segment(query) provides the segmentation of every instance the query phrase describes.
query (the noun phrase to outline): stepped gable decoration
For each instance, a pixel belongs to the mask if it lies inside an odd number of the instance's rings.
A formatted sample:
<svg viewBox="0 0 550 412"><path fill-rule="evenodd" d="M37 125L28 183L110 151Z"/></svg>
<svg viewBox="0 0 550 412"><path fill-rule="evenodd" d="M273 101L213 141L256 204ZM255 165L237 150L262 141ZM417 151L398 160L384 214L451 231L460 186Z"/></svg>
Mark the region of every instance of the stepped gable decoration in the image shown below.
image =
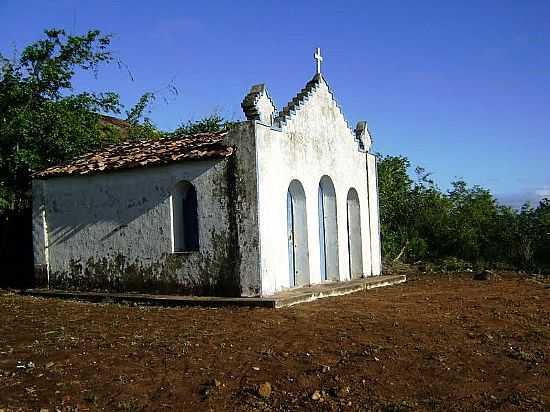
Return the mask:
<svg viewBox="0 0 550 412"><path fill-rule="evenodd" d="M184 160L198 160L226 158L233 154L235 148L222 144L227 132L219 133L203 133L173 138L164 138L156 140L146 140L110 145L97 151L85 154L64 165L51 167L32 176L40 179L64 175L86 175L121 169L129 169L147 166L156 166Z"/></svg>
<svg viewBox="0 0 550 412"><path fill-rule="evenodd" d="M283 109L274 120L274 124L278 126L278 127L282 127L286 122L304 103L317 89L324 80L320 74L316 74L313 79L309 81L306 85Z"/></svg>
<svg viewBox="0 0 550 412"><path fill-rule="evenodd" d="M369 129L366 121L358 121L355 131L355 137L358 143L360 152L369 152L370 148L372 144L372 136Z"/></svg>
<svg viewBox="0 0 550 412"><path fill-rule="evenodd" d="M292 117L317 90L320 86L325 85L335 105L346 124L352 137L357 141L357 135L350 127L343 113L341 108L336 99L333 92L326 80L321 73L321 63L323 60L321 53L320 48L317 48L314 54L314 58L316 61L316 74L296 96L282 109L274 120L273 125L281 129ZM364 150L360 147L360 151Z"/></svg>
<svg viewBox="0 0 550 412"><path fill-rule="evenodd" d="M276 107L270 96L265 84L252 85L250 92L245 97L241 105L247 119L248 120L255 120L268 125L272 125L274 114L276 111Z"/></svg>

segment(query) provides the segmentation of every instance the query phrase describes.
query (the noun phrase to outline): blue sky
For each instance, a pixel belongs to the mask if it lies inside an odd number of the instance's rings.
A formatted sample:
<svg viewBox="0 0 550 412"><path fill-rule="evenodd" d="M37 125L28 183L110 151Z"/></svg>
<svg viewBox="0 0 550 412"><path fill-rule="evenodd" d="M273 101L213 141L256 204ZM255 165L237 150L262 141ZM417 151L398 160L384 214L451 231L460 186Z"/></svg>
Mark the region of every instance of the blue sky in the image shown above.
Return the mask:
<svg viewBox="0 0 550 412"><path fill-rule="evenodd" d="M151 117L161 129L170 129L190 119L196 120L215 111L231 119L242 119L240 102L252 84L266 83L278 107L282 108L314 74L313 49L321 46L324 57L323 71L350 123L365 119L374 133L376 150L385 154L403 154L433 173L439 185L445 190L456 177L487 187L503 201L516 204L550 195L550 1L421 1L218 1L189 2L185 1L24 1L0 0L0 51L8 56L40 37L43 29L55 27L79 34L93 27L114 35L113 50L133 74L114 65L101 70L97 79L87 75L77 76L77 90L117 90L129 107L146 91L157 91L162 97L154 105ZM174 97L165 90L168 84L174 84L180 93Z"/></svg>

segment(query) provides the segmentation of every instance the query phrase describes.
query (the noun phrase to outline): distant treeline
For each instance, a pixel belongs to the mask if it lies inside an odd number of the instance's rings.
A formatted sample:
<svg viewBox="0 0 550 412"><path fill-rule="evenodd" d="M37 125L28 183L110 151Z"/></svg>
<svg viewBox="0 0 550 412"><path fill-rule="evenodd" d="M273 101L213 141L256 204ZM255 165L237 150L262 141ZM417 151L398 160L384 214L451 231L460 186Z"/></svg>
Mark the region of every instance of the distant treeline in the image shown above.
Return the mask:
<svg viewBox="0 0 550 412"><path fill-rule="evenodd" d="M526 204L519 210L498 204L490 191L479 186L470 187L462 180L453 182L451 191L445 192L440 190L423 168L416 168L416 178L412 179L408 173L410 162L405 156L379 156L379 181L381 224L383 255L386 261L399 260L412 263L419 261L440 262L451 270L462 269L468 266L481 267L498 267L550 273L550 199L545 199L533 206Z"/></svg>

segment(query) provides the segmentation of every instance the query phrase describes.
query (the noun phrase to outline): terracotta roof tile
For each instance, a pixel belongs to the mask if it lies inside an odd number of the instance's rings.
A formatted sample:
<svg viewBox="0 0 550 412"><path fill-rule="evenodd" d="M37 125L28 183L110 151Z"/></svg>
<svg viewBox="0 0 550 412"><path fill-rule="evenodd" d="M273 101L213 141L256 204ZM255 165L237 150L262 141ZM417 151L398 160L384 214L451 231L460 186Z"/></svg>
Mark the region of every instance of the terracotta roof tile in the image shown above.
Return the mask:
<svg viewBox="0 0 550 412"><path fill-rule="evenodd" d="M99 114L99 123L102 125L110 125L116 127L120 129L128 129L131 125L127 121L114 117L102 114Z"/></svg>
<svg viewBox="0 0 550 412"><path fill-rule="evenodd" d="M80 175L93 174L107 171L161 165L178 161L190 160L219 159L228 157L234 152L234 148L223 144L223 140L227 132L219 133L204 133L174 138L164 138L156 140L145 140L134 142L126 142L119 144L107 146L97 151L85 154L64 165L53 166L35 174L34 178L46 178L64 175Z"/></svg>

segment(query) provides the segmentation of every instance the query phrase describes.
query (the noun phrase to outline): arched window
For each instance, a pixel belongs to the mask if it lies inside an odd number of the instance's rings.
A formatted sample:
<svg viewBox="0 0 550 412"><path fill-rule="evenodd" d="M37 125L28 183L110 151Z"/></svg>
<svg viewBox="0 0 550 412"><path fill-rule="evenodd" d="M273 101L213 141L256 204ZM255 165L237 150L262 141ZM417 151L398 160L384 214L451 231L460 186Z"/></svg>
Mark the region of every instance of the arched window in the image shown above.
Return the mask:
<svg viewBox="0 0 550 412"><path fill-rule="evenodd" d="M172 199L173 225L173 237L174 252L178 252L199 251L198 211L197 213L197 196L195 188L190 182L182 181L176 185Z"/></svg>
<svg viewBox="0 0 550 412"><path fill-rule="evenodd" d="M308 242L306 203L305 193L302 184L297 180L293 180L290 184L287 193L287 220L288 242L289 276L289 287L309 285L309 265Z"/></svg>
<svg viewBox="0 0 550 412"><path fill-rule="evenodd" d="M320 180L318 192L319 226L321 276L322 280L326 280L330 281L339 280L338 242L337 212L335 189L331 179L325 175Z"/></svg>
<svg viewBox="0 0 550 412"><path fill-rule="evenodd" d="M347 213L348 245L350 277L351 279L358 278L363 276L362 243L360 210L360 205L358 193L354 188L350 188L347 197Z"/></svg>

